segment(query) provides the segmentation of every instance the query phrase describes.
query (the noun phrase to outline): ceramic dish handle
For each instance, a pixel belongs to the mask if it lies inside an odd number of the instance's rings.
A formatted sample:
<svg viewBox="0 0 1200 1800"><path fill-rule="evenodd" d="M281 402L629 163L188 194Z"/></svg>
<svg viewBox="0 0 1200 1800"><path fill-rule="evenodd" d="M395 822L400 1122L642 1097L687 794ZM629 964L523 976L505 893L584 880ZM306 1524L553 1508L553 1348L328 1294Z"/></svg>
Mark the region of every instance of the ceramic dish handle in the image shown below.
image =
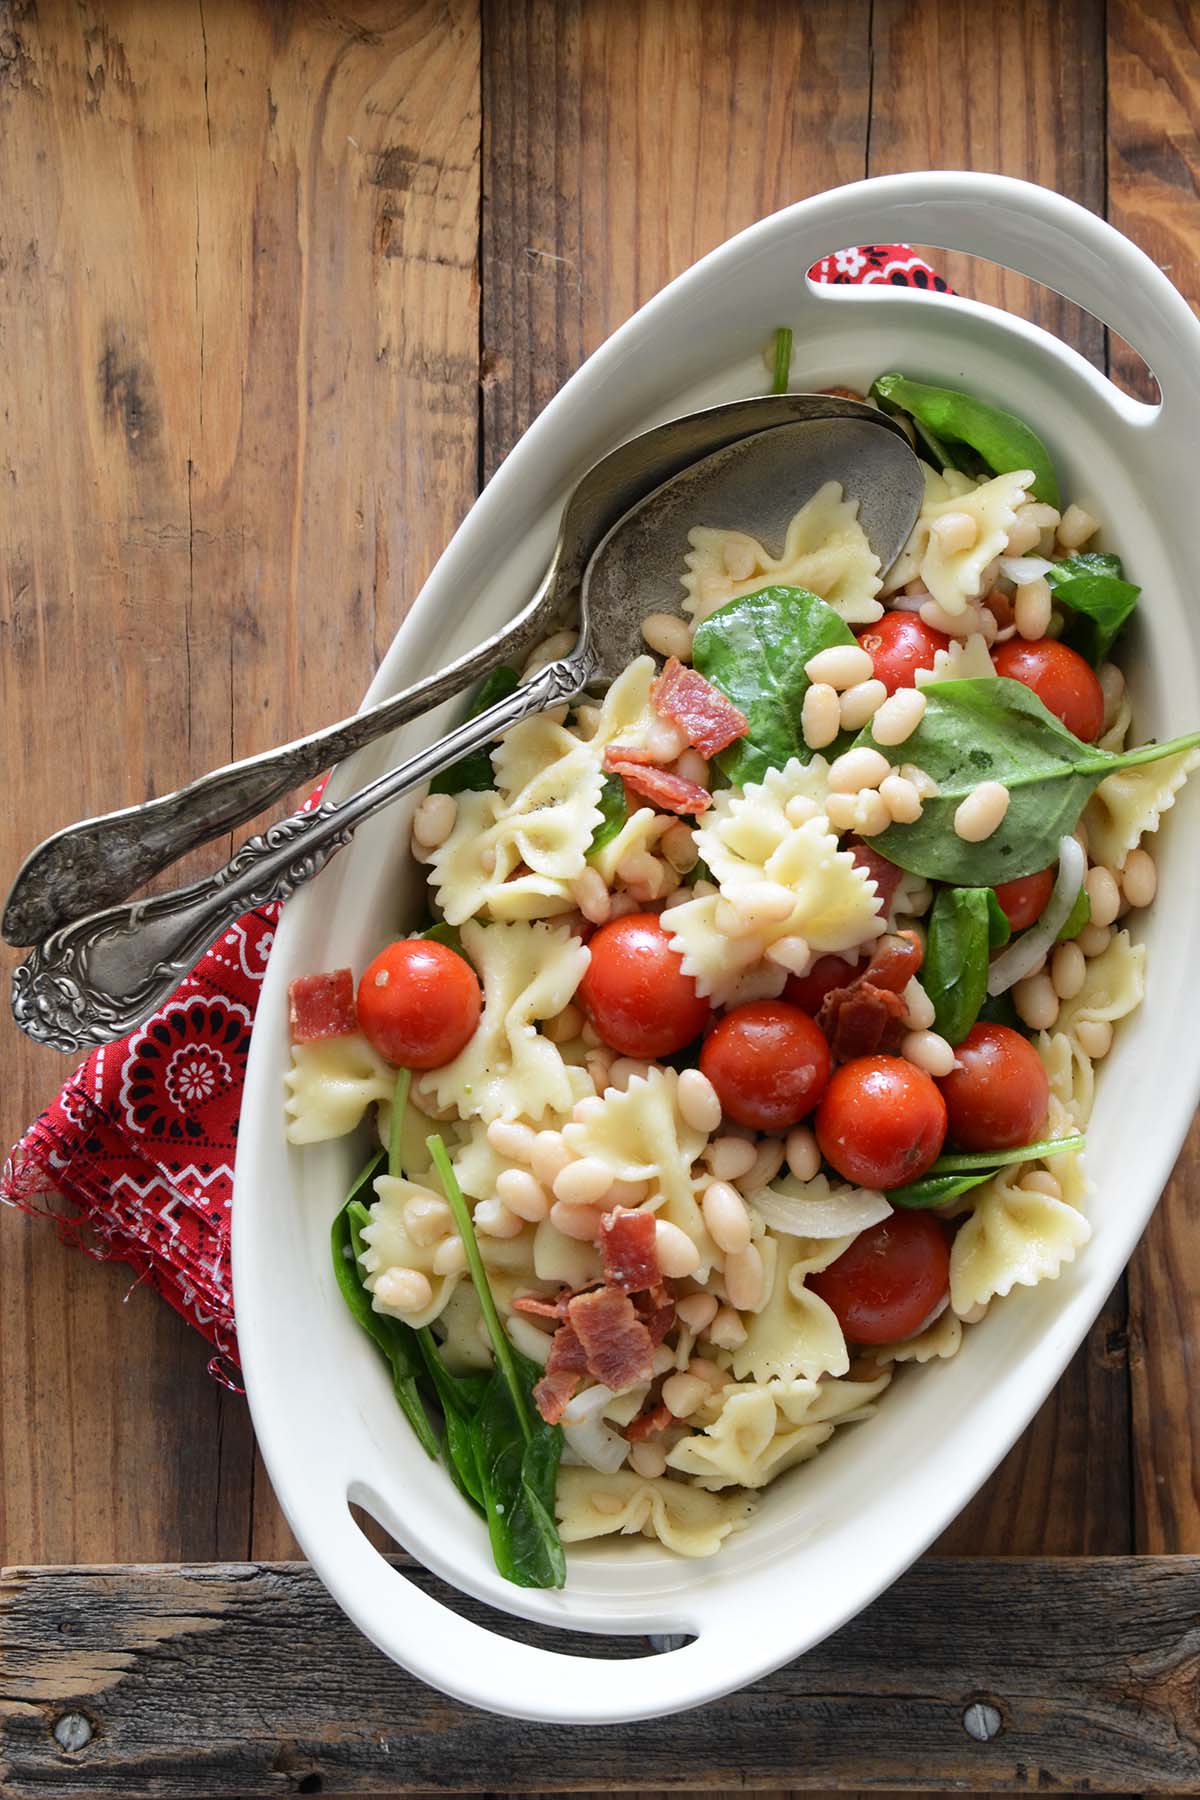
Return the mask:
<svg viewBox="0 0 1200 1800"><path fill-rule="evenodd" d="M1122 336L1142 355L1160 383L1162 407L1138 409L1149 425L1168 415L1191 416L1200 400L1200 327L1189 306L1158 266L1124 235L1084 207L1046 188L1004 176L947 170L880 177L838 189L794 209L795 233L806 268L832 251L862 242L909 241L979 256L1016 271L1073 301ZM822 305L846 294L870 299L870 290L825 289Z"/></svg>

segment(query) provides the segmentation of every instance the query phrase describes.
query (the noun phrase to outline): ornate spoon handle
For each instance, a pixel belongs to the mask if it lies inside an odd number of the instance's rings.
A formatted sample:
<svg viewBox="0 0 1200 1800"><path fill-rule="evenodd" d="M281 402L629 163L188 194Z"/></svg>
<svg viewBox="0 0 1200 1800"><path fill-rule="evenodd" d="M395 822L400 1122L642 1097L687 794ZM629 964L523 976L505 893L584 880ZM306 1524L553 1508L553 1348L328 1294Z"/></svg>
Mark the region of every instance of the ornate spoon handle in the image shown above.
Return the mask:
<svg viewBox="0 0 1200 1800"><path fill-rule="evenodd" d="M338 804L326 802L310 812L293 814L245 843L224 868L205 880L145 900L100 911L55 932L13 972L12 1011L19 1026L33 1039L66 1052L112 1042L142 1022L171 994L221 932L247 910L270 901L284 900L326 865L367 817L470 751L495 738L532 713L573 698L589 680L593 667L590 653L577 651L570 659L553 663L496 705Z"/></svg>

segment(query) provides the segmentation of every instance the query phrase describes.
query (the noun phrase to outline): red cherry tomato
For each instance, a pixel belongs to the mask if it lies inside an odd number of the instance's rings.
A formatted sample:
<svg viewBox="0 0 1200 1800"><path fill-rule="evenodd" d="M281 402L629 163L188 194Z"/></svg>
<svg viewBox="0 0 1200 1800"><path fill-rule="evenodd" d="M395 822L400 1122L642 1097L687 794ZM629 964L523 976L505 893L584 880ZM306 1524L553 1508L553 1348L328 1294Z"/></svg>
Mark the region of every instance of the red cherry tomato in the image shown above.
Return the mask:
<svg viewBox="0 0 1200 1800"><path fill-rule="evenodd" d="M992 655L996 674L1019 681L1031 688L1046 707L1079 739L1089 742L1099 737L1104 721L1104 696L1097 677L1084 658L1068 646L1050 638L1028 641L1015 638L998 647Z"/></svg>
<svg viewBox="0 0 1200 1800"><path fill-rule="evenodd" d="M815 1018L827 994L835 989L848 985L858 973L858 966L837 955L824 955L817 958L804 976L790 976L783 991L785 1000Z"/></svg>
<svg viewBox="0 0 1200 1800"><path fill-rule="evenodd" d="M697 994L694 979L683 973L681 956L671 948L668 935L656 914L630 914L602 926L589 940L591 959L579 989L579 998L602 1041L623 1055L643 1059L673 1054L697 1037L712 1015L709 1002Z"/></svg>
<svg viewBox="0 0 1200 1800"><path fill-rule="evenodd" d="M481 1014L482 998L478 977L464 958L442 943L415 938L393 942L367 967L357 990L358 1021L364 1034L383 1059L394 1066L423 1070L441 1067L458 1055L475 1032Z"/></svg>
<svg viewBox="0 0 1200 1800"><path fill-rule="evenodd" d="M951 1139L966 1151L985 1151L1010 1148L1037 1141L1045 1122L1049 1096L1047 1074L1032 1044L1018 1032L999 1023L978 1022L955 1049L957 1067L938 1083L945 1101Z"/></svg>
<svg viewBox="0 0 1200 1800"><path fill-rule="evenodd" d="M735 1007L721 1019L704 1042L699 1065L716 1090L725 1114L739 1124L763 1131L783 1131L805 1117L821 1099L830 1079L831 1057L827 1041L810 1016L799 1008L781 1001L757 1001Z"/></svg>
<svg viewBox="0 0 1200 1800"><path fill-rule="evenodd" d="M847 1181L886 1190L919 1178L937 1158L946 1135L947 1106L930 1075L900 1057L873 1055L851 1060L836 1070L816 1115L815 1131L822 1154Z"/></svg>
<svg viewBox="0 0 1200 1800"><path fill-rule="evenodd" d="M827 1268L809 1276L806 1284L832 1308L847 1338L859 1344L879 1345L899 1341L914 1334L947 1294L949 1286L949 1245L943 1226L926 1212L897 1210L889 1218L859 1234L849 1248Z"/></svg>
<svg viewBox="0 0 1200 1800"><path fill-rule="evenodd" d="M1044 910L1054 886L1055 871L1051 869L996 885L994 892L1013 932L1022 931L1035 922Z"/></svg>
<svg viewBox="0 0 1200 1800"><path fill-rule="evenodd" d="M916 672L921 669L932 669L936 651L949 647L949 637L927 625L916 614L893 610L858 633L858 642L873 657L875 677L883 682L889 695L899 688L913 686Z"/></svg>

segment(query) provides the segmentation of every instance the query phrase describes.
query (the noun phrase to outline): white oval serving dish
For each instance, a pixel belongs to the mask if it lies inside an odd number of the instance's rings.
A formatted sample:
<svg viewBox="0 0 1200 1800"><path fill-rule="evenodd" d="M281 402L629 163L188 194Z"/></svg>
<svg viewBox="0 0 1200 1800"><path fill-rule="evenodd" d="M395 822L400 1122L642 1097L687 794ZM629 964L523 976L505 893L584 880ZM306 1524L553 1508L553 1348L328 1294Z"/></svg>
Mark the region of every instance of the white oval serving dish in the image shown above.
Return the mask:
<svg viewBox="0 0 1200 1800"><path fill-rule="evenodd" d="M253 1035L238 1154L233 1239L236 1312L246 1384L261 1449L279 1500L316 1571L356 1624L391 1658L462 1701L518 1717L590 1724L649 1717L696 1705L745 1684L821 1641L894 1580L959 1511L1028 1424L1094 1320L1139 1237L1171 1169L1200 1088L1193 994L1178 972L1200 967L1200 911L1194 905L1198 804L1193 790L1171 816L1161 844L1159 899L1133 929L1149 945L1147 998L1105 1064L1089 1143L1094 1237L1058 1280L997 1302L951 1362L905 1369L872 1421L839 1433L818 1457L767 1489L749 1526L710 1561L685 1561L639 1539L573 1547L564 1592L533 1592L510 1586L495 1572L484 1527L418 1445L394 1401L385 1368L340 1301L329 1262L328 1227L363 1153L360 1140L295 1151L283 1139L287 983L300 972L366 962L417 913L419 875L407 862L409 803L388 810L285 909ZM762 346L781 322L795 328L792 386L865 385L885 368L976 391L1028 419L1049 443L1067 495L1094 509L1145 595L1129 658L1139 735L1169 735L1200 724L1200 612L1184 603L1195 587L1194 433L1200 410L1200 325L1161 271L1110 226L1056 194L999 176L919 172L847 186L775 214L714 251L643 308L584 365L526 434L456 533L384 660L366 699L378 701L494 631L532 592L549 556L562 499L584 468L625 437L673 415L763 390ZM1155 408L1126 398L1077 354L1035 326L969 300L888 287L815 288L805 273L822 255L861 241L931 242L1011 266L1080 303L1131 341L1156 373L1164 400ZM385 1562L354 1523L347 1502L360 1503L427 1568L493 1607L556 1627L614 1634L683 1633L695 1640L673 1652L612 1660L552 1652L503 1638L451 1611ZM346 792L446 728L446 710L336 771L333 792Z"/></svg>

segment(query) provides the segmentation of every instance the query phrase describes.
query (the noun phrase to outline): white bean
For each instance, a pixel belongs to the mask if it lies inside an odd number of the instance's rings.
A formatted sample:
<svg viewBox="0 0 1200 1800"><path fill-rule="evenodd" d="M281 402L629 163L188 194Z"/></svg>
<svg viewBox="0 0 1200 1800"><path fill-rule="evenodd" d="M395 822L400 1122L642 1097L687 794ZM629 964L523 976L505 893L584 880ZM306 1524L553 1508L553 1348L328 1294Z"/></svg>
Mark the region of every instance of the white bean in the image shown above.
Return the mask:
<svg viewBox="0 0 1200 1800"><path fill-rule="evenodd" d="M466 1257L465 1246L461 1237L455 1235L443 1240L434 1251L432 1263L434 1273L440 1276L464 1273L466 1268Z"/></svg>
<svg viewBox="0 0 1200 1800"><path fill-rule="evenodd" d="M789 918L795 908L796 900L791 890L779 883L764 880L746 883L735 888L727 887L726 893L730 902L748 923L749 929L758 930L764 925L778 924Z"/></svg>
<svg viewBox="0 0 1200 1800"><path fill-rule="evenodd" d="M730 1305L739 1311L754 1310L762 1303L765 1283L765 1272L762 1258L757 1246L753 1242L740 1252L726 1256L724 1272L725 1288Z"/></svg>
<svg viewBox="0 0 1200 1800"><path fill-rule="evenodd" d="M873 716L872 733L878 744L892 746L906 741L922 720L927 706L927 697L922 689L913 687L899 689L885 700Z"/></svg>
<svg viewBox="0 0 1200 1800"><path fill-rule="evenodd" d="M1056 1022L1059 1010L1059 1000L1049 976L1043 970L1016 982L1011 991L1015 1010L1022 1021L1032 1030L1050 1030Z"/></svg>
<svg viewBox="0 0 1200 1800"><path fill-rule="evenodd" d="M1067 941L1056 945L1050 961L1050 977L1056 995L1062 1000L1074 998L1082 989L1086 976L1086 960L1082 950L1075 941Z"/></svg>
<svg viewBox="0 0 1200 1800"><path fill-rule="evenodd" d="M933 1025L936 1015L934 1006L919 980L914 976L909 981L903 991L902 996L906 1006L906 1022L911 1029L919 1031L927 1030Z"/></svg>
<svg viewBox="0 0 1200 1800"><path fill-rule="evenodd" d="M1006 543L1006 554L1013 557L1024 556L1037 548L1041 538L1041 527L1031 520L1018 517L1009 531Z"/></svg>
<svg viewBox="0 0 1200 1800"><path fill-rule="evenodd" d="M927 600L920 608L919 616L923 622L933 629L953 637L966 637L980 629L981 613L978 607L968 603L957 613L947 612L937 601Z"/></svg>
<svg viewBox="0 0 1200 1800"><path fill-rule="evenodd" d="M617 866L615 872L617 880L634 893L650 899L659 898L666 879L666 872L661 862L646 850L635 850L626 855Z"/></svg>
<svg viewBox="0 0 1200 1800"><path fill-rule="evenodd" d="M1104 662L1097 671L1104 701L1104 712L1103 719L1105 730L1114 723L1124 695L1126 683L1122 670L1113 662Z"/></svg>
<svg viewBox="0 0 1200 1800"><path fill-rule="evenodd" d="M683 1296L677 1303L677 1314L683 1324L697 1336L702 1334L715 1317L718 1309L716 1297L703 1291Z"/></svg>
<svg viewBox="0 0 1200 1800"><path fill-rule="evenodd" d="M1065 550L1078 550L1099 528L1097 520L1079 505L1072 503L1063 513L1057 529L1058 542Z"/></svg>
<svg viewBox="0 0 1200 1800"><path fill-rule="evenodd" d="M891 763L878 751L864 745L847 751L835 759L829 770L829 788L831 793L853 794L865 787L877 789L892 771Z"/></svg>
<svg viewBox="0 0 1200 1800"><path fill-rule="evenodd" d="M425 796L417 806L413 815L412 834L417 843L424 848L433 849L440 847L452 833L457 819L457 800L450 794L432 793Z"/></svg>
<svg viewBox="0 0 1200 1800"><path fill-rule="evenodd" d="M662 1388L662 1400L674 1417L685 1418L691 1415L710 1394L708 1384L699 1377L689 1373L677 1373L664 1380Z"/></svg>
<svg viewBox="0 0 1200 1800"><path fill-rule="evenodd" d="M688 624L677 616L662 612L649 614L642 622L641 629L643 638L650 649L665 658L673 657L684 663L690 662L692 651L692 635Z"/></svg>
<svg viewBox="0 0 1200 1800"><path fill-rule="evenodd" d="M630 1081L636 1078L647 1079L650 1066L647 1062L633 1058L623 1057L615 1060L611 1067L611 1084L623 1092L627 1090Z"/></svg>
<svg viewBox="0 0 1200 1800"><path fill-rule="evenodd" d="M821 1160L819 1149L813 1132L809 1127L797 1126L787 1135L785 1151L788 1168L795 1179L802 1182L810 1181L819 1173Z"/></svg>
<svg viewBox="0 0 1200 1800"><path fill-rule="evenodd" d="M612 1053L606 1046L587 1050L584 1061L584 1067L595 1088L597 1097L601 1095L612 1085L611 1076L613 1057Z"/></svg>
<svg viewBox="0 0 1200 1800"><path fill-rule="evenodd" d="M1090 905L1090 923L1100 927L1109 926L1117 919L1121 906L1121 891L1114 873L1104 865L1098 865L1087 872L1084 884Z"/></svg>
<svg viewBox="0 0 1200 1800"><path fill-rule="evenodd" d="M936 782L927 772L917 764L901 764L897 772L915 786L922 800L937 797L940 791Z"/></svg>
<svg viewBox="0 0 1200 1800"><path fill-rule="evenodd" d="M795 794L787 801L784 809L786 818L791 825L798 828L819 814L820 808L816 801L805 795Z"/></svg>
<svg viewBox="0 0 1200 1800"><path fill-rule="evenodd" d="M570 1001L559 1013L542 1022L542 1035L555 1044L568 1043L579 1037L584 1023L584 1016L582 1010Z"/></svg>
<svg viewBox="0 0 1200 1800"><path fill-rule="evenodd" d="M1103 1020L1095 1021L1082 1020L1076 1022L1074 1029L1076 1038L1081 1049L1093 1060L1098 1060L1107 1054L1113 1041L1113 1028L1111 1023Z"/></svg>
<svg viewBox="0 0 1200 1800"><path fill-rule="evenodd" d="M453 1222L453 1216L445 1200L435 1194L419 1194L410 1199L404 1207L403 1216L405 1230L414 1243L424 1247L430 1246L449 1233Z"/></svg>
<svg viewBox="0 0 1200 1800"><path fill-rule="evenodd" d="M665 764L675 761L688 747L688 740L682 728L672 721L664 719L655 719L644 731L644 747L656 763Z"/></svg>
<svg viewBox="0 0 1200 1800"><path fill-rule="evenodd" d="M907 1060L933 1077L938 1078L949 1075L955 1066L955 1051L946 1039L936 1032L927 1029L908 1032L902 1041L902 1054Z"/></svg>
<svg viewBox="0 0 1200 1800"><path fill-rule="evenodd" d="M497 1196L477 1202L473 1214L473 1221L478 1232L499 1239L509 1239L519 1234L525 1222L517 1215Z"/></svg>
<svg viewBox="0 0 1200 1800"><path fill-rule="evenodd" d="M534 1175L546 1188L552 1188L557 1175L571 1159L571 1155L560 1133L552 1130L542 1130L535 1135L531 1149L530 1160Z"/></svg>
<svg viewBox="0 0 1200 1800"><path fill-rule="evenodd" d="M805 673L811 683L827 683L840 692L873 677L874 667L870 654L859 645L833 645L819 652L805 664Z"/></svg>
<svg viewBox="0 0 1200 1800"><path fill-rule="evenodd" d="M739 1315L732 1306L726 1305L719 1308L712 1322L704 1334L709 1341L720 1348L735 1349L746 1341L747 1333Z"/></svg>
<svg viewBox="0 0 1200 1800"><path fill-rule="evenodd" d="M646 1479L656 1479L664 1474L667 1467L666 1455L661 1445L650 1438L632 1443L628 1453L628 1463L635 1473Z"/></svg>
<svg viewBox="0 0 1200 1800"><path fill-rule="evenodd" d="M1019 635L1026 640L1037 640L1045 636L1051 617L1051 598L1049 586L1044 578L1040 576L1031 581L1017 586L1014 603L1014 618Z"/></svg>
<svg viewBox="0 0 1200 1800"><path fill-rule="evenodd" d="M919 820L923 811L923 804L915 786L905 778L893 773L883 780L879 790L879 795L887 809L891 822L910 823Z"/></svg>
<svg viewBox="0 0 1200 1800"><path fill-rule="evenodd" d="M845 794L831 793L826 797L825 810L826 818L835 832L849 831L857 828L859 807L858 794Z"/></svg>
<svg viewBox="0 0 1200 1800"><path fill-rule="evenodd" d="M530 1164L536 1135L530 1126L514 1121L498 1119L488 1125L486 1135L489 1146L498 1154L515 1163Z"/></svg>
<svg viewBox="0 0 1200 1800"><path fill-rule="evenodd" d="M399 1313L417 1313L430 1305L433 1297L432 1287L426 1275L415 1268L397 1266L382 1271L375 1280L374 1294L382 1306Z"/></svg>
<svg viewBox="0 0 1200 1800"><path fill-rule="evenodd" d="M1020 1179L1018 1185L1024 1191L1042 1194L1052 1199L1060 1200L1062 1196L1061 1185L1055 1176L1047 1170L1034 1169L1025 1173Z"/></svg>
<svg viewBox="0 0 1200 1800"><path fill-rule="evenodd" d="M888 805L881 792L870 789L862 789L857 796L854 827L863 836L867 837L876 835L886 830L893 820Z"/></svg>
<svg viewBox="0 0 1200 1800"><path fill-rule="evenodd" d="M611 906L609 891L599 871L593 868L587 868L571 882L571 895L586 919L592 924L604 924L609 917Z"/></svg>
<svg viewBox="0 0 1200 1800"><path fill-rule="evenodd" d="M706 1188L702 1197L702 1210L706 1226L717 1247L724 1253L737 1253L745 1250L750 1241L750 1220L743 1199L730 1184L715 1180Z"/></svg>
<svg viewBox="0 0 1200 1800"><path fill-rule="evenodd" d="M717 1130L721 1122L722 1110L716 1091L708 1077L698 1068L688 1068L679 1074L677 1089L677 1099L679 1110L686 1124L707 1136Z"/></svg>
<svg viewBox="0 0 1200 1800"><path fill-rule="evenodd" d="M882 681L874 678L856 684L843 693L840 704L840 726L847 730L860 730L876 713L887 698L887 689Z"/></svg>
<svg viewBox="0 0 1200 1800"><path fill-rule="evenodd" d="M807 972L811 961L811 951L806 939L794 934L788 934L778 939L766 949L766 960L800 977Z"/></svg>
<svg viewBox="0 0 1200 1800"><path fill-rule="evenodd" d="M660 847L668 862L680 873L685 873L695 866L699 854L693 829L682 821L669 827L662 837Z"/></svg>
<svg viewBox="0 0 1200 1800"><path fill-rule="evenodd" d="M573 1205L556 1199L550 1208L549 1217L551 1224L563 1235L574 1240L595 1243L598 1239L602 1218L601 1210L595 1206Z"/></svg>
<svg viewBox="0 0 1200 1800"><path fill-rule="evenodd" d="M757 1160L756 1146L748 1139L729 1134L711 1139L705 1154L705 1159L714 1177L722 1181L734 1181L749 1172Z"/></svg>
<svg viewBox="0 0 1200 1800"><path fill-rule="evenodd" d="M656 1256L661 1273L669 1279L680 1279L694 1274L700 1263L700 1253L690 1236L671 1222L660 1218L656 1220Z"/></svg>
<svg viewBox="0 0 1200 1800"><path fill-rule="evenodd" d="M815 750L823 749L836 738L841 727L841 709L837 691L830 683L814 682L805 693L801 709L801 731L808 748Z"/></svg>
<svg viewBox="0 0 1200 1800"><path fill-rule="evenodd" d="M950 511L931 521L930 531L936 536L942 549L951 554L970 549L978 540L978 523L972 515L964 511Z"/></svg>
<svg viewBox="0 0 1200 1800"><path fill-rule="evenodd" d="M604 1199L612 1186L613 1174L608 1165L597 1157L586 1156L565 1165L553 1182L553 1192L556 1199L569 1206L592 1206Z"/></svg>
<svg viewBox="0 0 1200 1800"><path fill-rule="evenodd" d="M496 1181L497 1195L513 1214L528 1222L537 1223L547 1217L551 1203L548 1193L527 1169L510 1168L501 1172Z"/></svg>
<svg viewBox="0 0 1200 1800"><path fill-rule="evenodd" d="M518 685L525 685L543 668L552 662L569 655L578 642L578 633L573 630L563 630L550 636L532 652L521 672Z"/></svg>
<svg viewBox="0 0 1200 1800"><path fill-rule="evenodd" d="M1121 884L1125 897L1132 906L1138 908L1148 906L1154 900L1157 889L1157 869L1152 855L1141 847L1129 851L1121 876Z"/></svg>
<svg viewBox="0 0 1200 1800"><path fill-rule="evenodd" d="M999 827L1008 809L1010 798L1009 790L1002 783L990 780L981 783L957 807L954 817L954 832L966 842L982 842Z"/></svg>
<svg viewBox="0 0 1200 1800"><path fill-rule="evenodd" d="M1079 932L1073 941L1077 943L1088 960L1093 959L1101 955L1107 949L1112 937L1111 927L1099 927L1093 922L1089 922Z"/></svg>

